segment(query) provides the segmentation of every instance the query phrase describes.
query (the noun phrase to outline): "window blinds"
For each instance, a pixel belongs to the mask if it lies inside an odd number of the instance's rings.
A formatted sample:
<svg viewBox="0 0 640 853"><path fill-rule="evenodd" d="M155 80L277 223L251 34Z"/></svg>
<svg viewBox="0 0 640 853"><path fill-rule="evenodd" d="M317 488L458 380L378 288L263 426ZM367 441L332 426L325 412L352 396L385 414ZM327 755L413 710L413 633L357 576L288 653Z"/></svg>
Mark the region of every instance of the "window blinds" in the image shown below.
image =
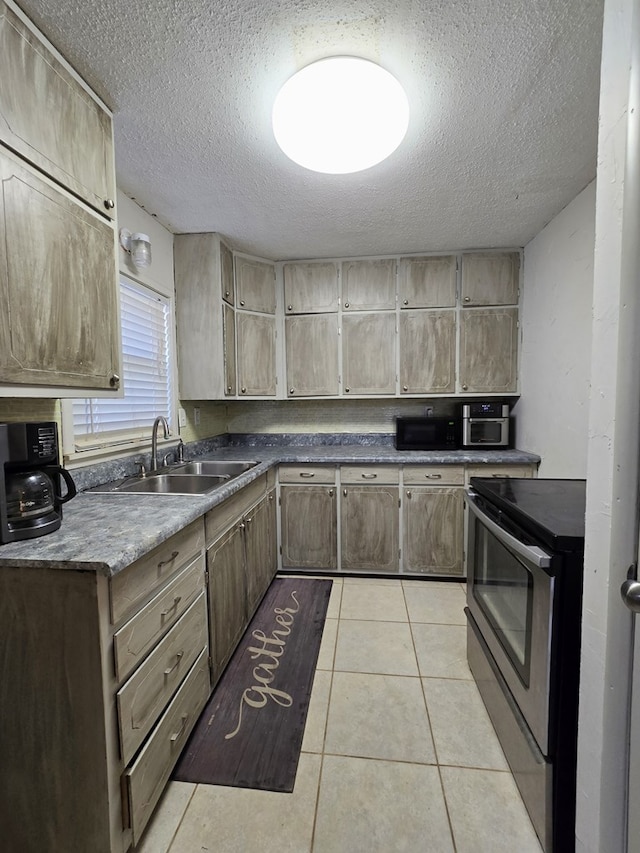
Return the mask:
<svg viewBox="0 0 640 853"><path fill-rule="evenodd" d="M170 350L171 306L169 300L141 286L125 280L120 280L120 303L122 336L124 397L117 399L89 398L73 400L73 425L76 444L85 448L132 440L152 427L154 419L163 414L170 422L172 411L172 378Z"/></svg>

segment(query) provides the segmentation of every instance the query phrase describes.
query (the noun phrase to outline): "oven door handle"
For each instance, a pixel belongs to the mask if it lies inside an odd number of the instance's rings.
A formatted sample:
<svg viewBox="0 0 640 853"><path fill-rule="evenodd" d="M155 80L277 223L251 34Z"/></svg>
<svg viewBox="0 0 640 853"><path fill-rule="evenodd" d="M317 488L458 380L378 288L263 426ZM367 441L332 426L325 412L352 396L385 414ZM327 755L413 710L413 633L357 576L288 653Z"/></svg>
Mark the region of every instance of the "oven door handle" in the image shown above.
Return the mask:
<svg viewBox="0 0 640 853"><path fill-rule="evenodd" d="M551 556L539 547L526 545L506 531L486 515L482 511L476 504L476 493L469 488L465 490L467 502L470 509L478 519L500 542L526 560L539 568L549 568L551 564Z"/></svg>

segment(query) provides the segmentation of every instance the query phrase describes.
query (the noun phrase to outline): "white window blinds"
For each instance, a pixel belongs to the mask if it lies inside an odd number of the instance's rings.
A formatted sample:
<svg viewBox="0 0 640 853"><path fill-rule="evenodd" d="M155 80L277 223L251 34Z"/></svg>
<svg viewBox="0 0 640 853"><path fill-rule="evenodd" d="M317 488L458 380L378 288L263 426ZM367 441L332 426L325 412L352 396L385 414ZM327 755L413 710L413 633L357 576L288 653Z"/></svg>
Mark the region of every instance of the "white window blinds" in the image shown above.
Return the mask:
<svg viewBox="0 0 640 853"><path fill-rule="evenodd" d="M172 408L171 331L171 305L169 300L136 283L120 279L120 301L122 336L124 397L119 399L88 398L74 400L72 408L74 436L77 450L130 441L148 433L157 415L163 415L171 422Z"/></svg>

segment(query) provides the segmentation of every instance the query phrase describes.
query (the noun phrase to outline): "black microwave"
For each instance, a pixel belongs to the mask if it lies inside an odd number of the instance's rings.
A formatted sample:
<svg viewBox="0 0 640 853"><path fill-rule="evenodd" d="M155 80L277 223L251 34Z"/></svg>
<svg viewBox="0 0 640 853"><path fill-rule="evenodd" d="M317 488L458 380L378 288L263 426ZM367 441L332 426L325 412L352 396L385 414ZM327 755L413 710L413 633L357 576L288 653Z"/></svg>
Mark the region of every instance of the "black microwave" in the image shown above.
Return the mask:
<svg viewBox="0 0 640 853"><path fill-rule="evenodd" d="M396 450L457 450L460 446L460 422L458 418L448 417L397 417L396 422Z"/></svg>

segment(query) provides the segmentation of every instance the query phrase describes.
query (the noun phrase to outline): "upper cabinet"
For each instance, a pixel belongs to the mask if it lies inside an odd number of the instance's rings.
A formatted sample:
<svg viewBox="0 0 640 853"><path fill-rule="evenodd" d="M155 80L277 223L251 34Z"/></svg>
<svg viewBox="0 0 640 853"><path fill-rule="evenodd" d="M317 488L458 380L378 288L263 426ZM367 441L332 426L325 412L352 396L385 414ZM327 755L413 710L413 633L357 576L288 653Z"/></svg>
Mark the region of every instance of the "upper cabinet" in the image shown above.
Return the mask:
<svg viewBox="0 0 640 853"><path fill-rule="evenodd" d="M234 254L217 234L177 235L174 239L174 256L179 383L181 396L185 399L203 400L242 397L275 397L277 388L276 367L275 268L271 262L235 254L235 282L234 277Z"/></svg>
<svg viewBox="0 0 640 853"><path fill-rule="evenodd" d="M285 314L331 313L337 311L339 302L338 271L335 262L316 261L318 262L300 262L284 264L283 269Z"/></svg>
<svg viewBox="0 0 640 853"><path fill-rule="evenodd" d="M519 283L520 255L516 252L506 252L502 253L487 252L483 253L462 253L462 306L517 305L519 296Z"/></svg>
<svg viewBox="0 0 640 853"><path fill-rule="evenodd" d="M342 266L342 305L345 310L355 311L384 310L394 309L396 304L396 284L395 275L396 263L395 259L365 260L343 261Z"/></svg>
<svg viewBox="0 0 640 853"><path fill-rule="evenodd" d="M13 5L0 1L0 296L0 396L13 396L31 388L36 396L83 396L83 392L115 394L120 386L120 328L118 308L117 249L115 230L115 181L111 116L49 44Z"/></svg>
<svg viewBox="0 0 640 853"><path fill-rule="evenodd" d="M404 309L455 307L456 301L456 277L457 265L455 255L443 256L405 257L400 259L398 274L398 292L400 307Z"/></svg>
<svg viewBox="0 0 640 853"><path fill-rule="evenodd" d="M115 177L113 165L113 141L110 115L60 60L50 48L10 7L0 0L0 140L15 151L103 214L115 219Z"/></svg>

